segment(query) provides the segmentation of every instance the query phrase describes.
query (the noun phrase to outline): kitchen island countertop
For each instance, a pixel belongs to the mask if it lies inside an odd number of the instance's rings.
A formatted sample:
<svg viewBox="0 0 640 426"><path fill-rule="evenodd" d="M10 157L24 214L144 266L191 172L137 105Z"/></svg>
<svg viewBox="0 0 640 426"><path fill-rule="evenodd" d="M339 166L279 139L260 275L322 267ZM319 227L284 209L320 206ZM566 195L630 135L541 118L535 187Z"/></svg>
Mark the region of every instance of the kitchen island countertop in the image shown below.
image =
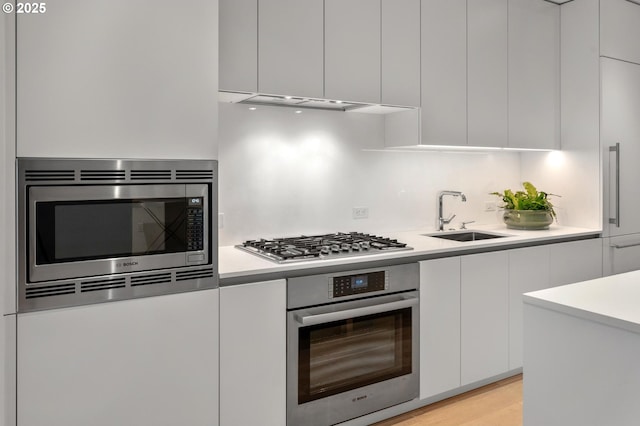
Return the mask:
<svg viewBox="0 0 640 426"><path fill-rule="evenodd" d="M637 425L640 411L637 401L640 396L640 376L637 365L640 348L640 311L637 304L640 299L640 270L524 294L524 351L523 422L524 426L563 426L570 425L593 426L607 425L628 426Z"/></svg>
<svg viewBox="0 0 640 426"><path fill-rule="evenodd" d="M553 225L547 230L525 231L508 229L501 224L474 227L470 230L489 232L504 235L504 238L500 238L467 242L452 241L423 235L435 233L435 229L395 232L381 232L386 236L407 244L414 250L369 254L361 256L302 261L289 263L277 263L264 259L231 246L223 246L219 248L219 270L221 286L283 278L329 272L333 270L339 270L364 268L444 257L492 251L559 242L599 237L602 230L559 226Z"/></svg>
<svg viewBox="0 0 640 426"><path fill-rule="evenodd" d="M525 304L533 305L610 326L623 329L640 334L640 310L637 303L640 299L640 271L633 271L568 285L527 293L523 297Z"/></svg>

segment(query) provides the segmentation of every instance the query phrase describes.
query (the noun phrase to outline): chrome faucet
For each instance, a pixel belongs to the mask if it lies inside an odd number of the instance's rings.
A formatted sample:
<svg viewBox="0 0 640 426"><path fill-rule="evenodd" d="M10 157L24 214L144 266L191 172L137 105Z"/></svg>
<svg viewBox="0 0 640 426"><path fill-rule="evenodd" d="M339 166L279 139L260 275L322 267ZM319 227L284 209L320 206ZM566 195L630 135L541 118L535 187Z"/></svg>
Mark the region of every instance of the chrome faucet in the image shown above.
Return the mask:
<svg viewBox="0 0 640 426"><path fill-rule="evenodd" d="M462 192L445 190L446 191L440 191L438 195L438 230L443 232L444 225L449 224L453 220L456 215L454 214L446 219L443 216L443 197L446 195L450 195L456 197L461 197L462 202L466 202L466 196Z"/></svg>

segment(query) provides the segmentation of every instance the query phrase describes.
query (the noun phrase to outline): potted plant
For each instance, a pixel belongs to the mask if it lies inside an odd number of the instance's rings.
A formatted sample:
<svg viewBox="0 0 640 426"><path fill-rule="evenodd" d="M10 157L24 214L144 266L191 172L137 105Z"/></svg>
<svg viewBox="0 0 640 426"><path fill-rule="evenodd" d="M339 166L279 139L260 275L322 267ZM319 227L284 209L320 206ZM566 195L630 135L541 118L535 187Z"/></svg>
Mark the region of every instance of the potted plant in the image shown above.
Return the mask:
<svg viewBox="0 0 640 426"><path fill-rule="evenodd" d="M501 193L497 192L490 193L493 195L499 196L505 204L504 209L503 220L508 228L517 229L548 229L549 225L557 218L553 205L547 197L555 195L540 191L538 191L534 185L529 182L523 182L524 191L521 190L514 192L508 188Z"/></svg>

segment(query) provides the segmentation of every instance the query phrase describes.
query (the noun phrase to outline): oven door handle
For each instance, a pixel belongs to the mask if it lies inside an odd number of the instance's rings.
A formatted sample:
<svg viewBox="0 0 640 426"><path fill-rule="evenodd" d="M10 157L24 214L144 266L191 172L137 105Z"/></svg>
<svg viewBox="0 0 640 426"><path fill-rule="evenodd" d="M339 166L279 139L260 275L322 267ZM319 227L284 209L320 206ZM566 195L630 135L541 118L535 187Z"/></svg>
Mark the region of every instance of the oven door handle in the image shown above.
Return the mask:
<svg viewBox="0 0 640 426"><path fill-rule="evenodd" d="M297 322L304 326L309 326L358 317L396 310L416 306L419 304L419 297L411 297L400 300L374 305L350 309L341 311L316 314L309 314L305 310L294 315Z"/></svg>

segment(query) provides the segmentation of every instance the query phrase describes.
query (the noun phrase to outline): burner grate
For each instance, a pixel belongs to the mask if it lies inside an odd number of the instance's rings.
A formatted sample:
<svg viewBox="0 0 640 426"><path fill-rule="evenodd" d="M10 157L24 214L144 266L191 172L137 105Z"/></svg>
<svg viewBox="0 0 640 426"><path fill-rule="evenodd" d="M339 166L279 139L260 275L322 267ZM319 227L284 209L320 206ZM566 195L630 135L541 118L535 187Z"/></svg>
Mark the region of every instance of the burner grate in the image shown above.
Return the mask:
<svg viewBox="0 0 640 426"><path fill-rule="evenodd" d="M309 236L305 235L295 237L249 240L235 247L280 263L307 260L354 256L401 250L412 250L406 244L390 238L356 232L344 233L335 233Z"/></svg>

